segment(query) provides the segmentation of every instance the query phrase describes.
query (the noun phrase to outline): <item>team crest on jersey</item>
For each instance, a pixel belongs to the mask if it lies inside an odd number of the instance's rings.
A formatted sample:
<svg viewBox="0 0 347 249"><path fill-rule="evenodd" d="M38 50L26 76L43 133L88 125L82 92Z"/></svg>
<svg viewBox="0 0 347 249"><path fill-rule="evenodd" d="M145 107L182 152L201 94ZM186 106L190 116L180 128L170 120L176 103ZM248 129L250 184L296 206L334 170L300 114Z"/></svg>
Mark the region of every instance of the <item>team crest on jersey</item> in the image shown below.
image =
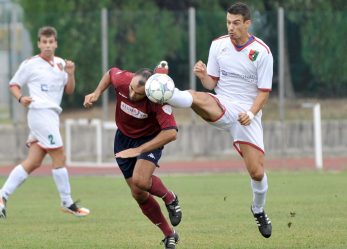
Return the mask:
<svg viewBox="0 0 347 249"><path fill-rule="evenodd" d="M250 50L249 55L248 56L251 61L255 61L257 58L259 54L259 51L255 50Z"/></svg>
<svg viewBox="0 0 347 249"><path fill-rule="evenodd" d="M57 63L58 68L62 71L63 71L64 67L63 63L59 62L61 63Z"/></svg>

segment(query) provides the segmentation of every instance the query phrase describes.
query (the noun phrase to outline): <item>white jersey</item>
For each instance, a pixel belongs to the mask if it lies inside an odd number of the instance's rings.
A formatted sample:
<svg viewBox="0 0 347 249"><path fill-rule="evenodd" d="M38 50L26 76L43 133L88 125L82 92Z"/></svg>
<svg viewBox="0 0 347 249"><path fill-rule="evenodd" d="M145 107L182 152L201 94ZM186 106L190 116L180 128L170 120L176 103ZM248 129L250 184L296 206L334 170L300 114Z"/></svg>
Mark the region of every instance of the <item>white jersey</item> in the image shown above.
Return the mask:
<svg viewBox="0 0 347 249"><path fill-rule="evenodd" d="M22 62L18 70L10 81L9 85L17 85L21 87L26 84L28 84L29 94L33 101L27 108L34 109L40 109L47 108L54 109L59 113L63 110L60 106L65 86L68 78L67 74L64 70L65 62L62 58L54 57L53 61L49 62L37 55Z"/></svg>
<svg viewBox="0 0 347 249"><path fill-rule="evenodd" d="M208 74L214 78L218 79L217 85L214 89L217 95L223 96L240 103L251 104L253 103L259 91L271 91L272 86L273 66L273 58L270 50L266 44L261 40L254 36L247 44L241 47L235 46L231 41L230 37L227 35L219 38L213 41L210 48L207 69Z"/></svg>

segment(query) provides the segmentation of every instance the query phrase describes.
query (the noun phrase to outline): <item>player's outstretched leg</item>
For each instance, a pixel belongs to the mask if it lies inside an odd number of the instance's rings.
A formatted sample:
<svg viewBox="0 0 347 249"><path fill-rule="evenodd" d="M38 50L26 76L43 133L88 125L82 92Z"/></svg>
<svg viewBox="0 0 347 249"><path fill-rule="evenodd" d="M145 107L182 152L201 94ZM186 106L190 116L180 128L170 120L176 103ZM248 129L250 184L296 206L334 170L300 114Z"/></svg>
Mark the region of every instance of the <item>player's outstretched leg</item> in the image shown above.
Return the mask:
<svg viewBox="0 0 347 249"><path fill-rule="evenodd" d="M6 218L6 200L0 193L0 218ZM1 189L0 192L1 194Z"/></svg>
<svg viewBox="0 0 347 249"><path fill-rule="evenodd" d="M170 235L165 237L162 241L163 245L164 243L164 248L167 249L174 249L176 248L176 244L177 244L179 240L179 236L177 232L175 231L174 230L173 234Z"/></svg>
<svg viewBox="0 0 347 249"><path fill-rule="evenodd" d="M179 201L177 195L173 193L175 195L175 199L169 204L166 205L167 211L168 209L169 217L170 221L173 226L177 226L181 221L182 217L182 213L181 208L179 204Z"/></svg>
<svg viewBox="0 0 347 249"><path fill-rule="evenodd" d="M62 205L62 211L68 213L72 214L78 217L84 217L88 215L89 215L90 211L89 209L82 207L80 207L77 205L78 201L77 201L73 203L68 207Z"/></svg>
<svg viewBox="0 0 347 249"><path fill-rule="evenodd" d="M251 211L253 215L258 226L259 231L265 238L269 238L271 236L272 232L272 226L271 221L267 216L267 215L264 210L260 213L254 213L251 205Z"/></svg>

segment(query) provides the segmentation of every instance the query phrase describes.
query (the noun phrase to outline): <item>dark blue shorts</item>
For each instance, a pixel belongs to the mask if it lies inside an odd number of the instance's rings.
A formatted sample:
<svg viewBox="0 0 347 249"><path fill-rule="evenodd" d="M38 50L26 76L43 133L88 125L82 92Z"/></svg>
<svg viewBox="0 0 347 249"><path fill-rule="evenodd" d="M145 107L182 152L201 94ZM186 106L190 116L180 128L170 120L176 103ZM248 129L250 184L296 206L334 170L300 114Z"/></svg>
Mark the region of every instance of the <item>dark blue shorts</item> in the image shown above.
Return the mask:
<svg viewBox="0 0 347 249"><path fill-rule="evenodd" d="M132 177L135 165L138 159L142 159L150 161L154 163L159 168L158 162L161 157L162 153L163 147L141 154L135 158L116 158L117 163L123 174L126 179ZM153 139L156 135L138 138L137 139L131 138L125 135L118 129L117 130L115 135L114 144L114 152L115 154L126 149L133 148L137 147Z"/></svg>

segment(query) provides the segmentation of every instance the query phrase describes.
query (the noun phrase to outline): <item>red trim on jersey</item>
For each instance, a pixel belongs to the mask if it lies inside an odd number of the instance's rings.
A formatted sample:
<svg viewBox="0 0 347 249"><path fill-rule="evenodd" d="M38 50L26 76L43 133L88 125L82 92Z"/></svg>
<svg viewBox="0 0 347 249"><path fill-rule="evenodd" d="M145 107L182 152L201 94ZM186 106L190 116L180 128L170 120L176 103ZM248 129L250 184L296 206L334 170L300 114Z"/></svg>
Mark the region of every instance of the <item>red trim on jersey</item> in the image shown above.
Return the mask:
<svg viewBox="0 0 347 249"><path fill-rule="evenodd" d="M262 42L255 37L254 36L255 40L256 41L266 49L269 55L270 51L269 48Z"/></svg>
<svg viewBox="0 0 347 249"><path fill-rule="evenodd" d="M219 79L220 78L215 76L209 75L213 80L218 81Z"/></svg>
<svg viewBox="0 0 347 249"><path fill-rule="evenodd" d="M225 38L229 37L229 35L224 35L222 36L221 36L217 38L214 39L213 41L214 41Z"/></svg>
<svg viewBox="0 0 347 249"><path fill-rule="evenodd" d="M240 155L242 158L243 156L243 155L239 147L235 145L238 144L245 144L250 146L258 150L264 154L266 153L261 149L261 148L256 145L249 142L243 141L235 141L234 140L233 145L237 151Z"/></svg>
<svg viewBox="0 0 347 249"><path fill-rule="evenodd" d="M10 88L14 87L18 87L16 88L21 89L20 85L17 84L17 83L13 83L9 85Z"/></svg>
<svg viewBox="0 0 347 249"><path fill-rule="evenodd" d="M240 46L237 45L230 39L231 42L237 51L241 51L245 48L251 44L256 40L255 36L251 35L250 36L248 40L244 45ZM252 39L251 41L249 40Z"/></svg>
<svg viewBox="0 0 347 249"><path fill-rule="evenodd" d="M216 122L222 118L226 111L226 108L220 103L219 99L212 94L210 93L208 93L217 103L220 108L221 108L223 112L222 113L217 119L209 121L209 122L213 123Z"/></svg>
<svg viewBox="0 0 347 249"><path fill-rule="evenodd" d="M271 92L272 90L273 89L262 88L258 88L259 91L266 92Z"/></svg>

